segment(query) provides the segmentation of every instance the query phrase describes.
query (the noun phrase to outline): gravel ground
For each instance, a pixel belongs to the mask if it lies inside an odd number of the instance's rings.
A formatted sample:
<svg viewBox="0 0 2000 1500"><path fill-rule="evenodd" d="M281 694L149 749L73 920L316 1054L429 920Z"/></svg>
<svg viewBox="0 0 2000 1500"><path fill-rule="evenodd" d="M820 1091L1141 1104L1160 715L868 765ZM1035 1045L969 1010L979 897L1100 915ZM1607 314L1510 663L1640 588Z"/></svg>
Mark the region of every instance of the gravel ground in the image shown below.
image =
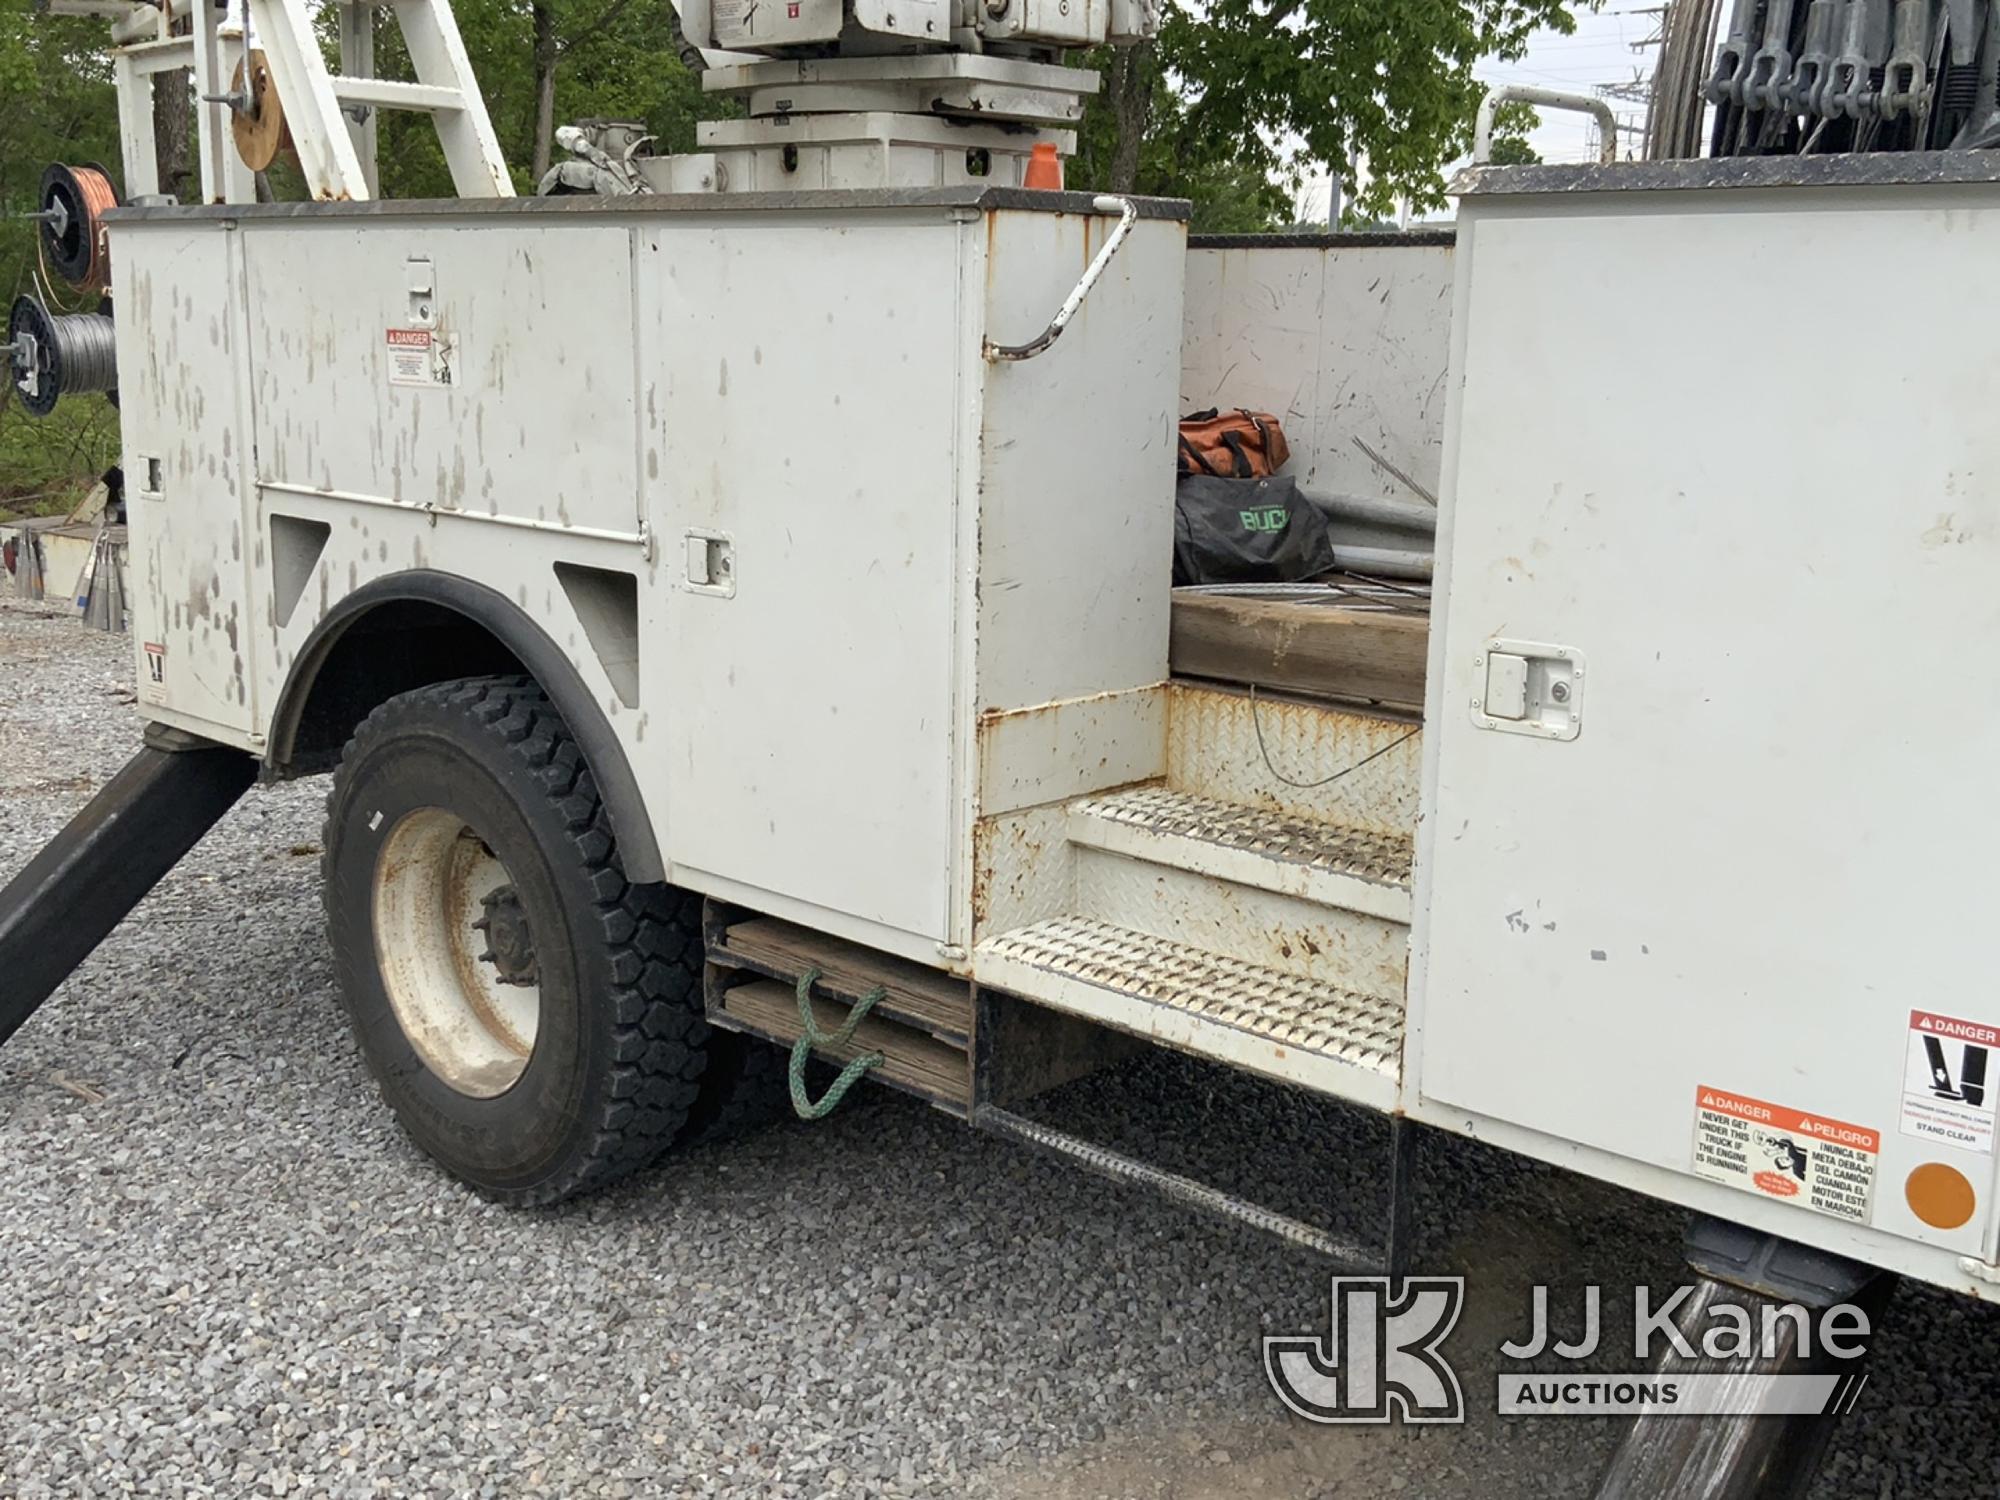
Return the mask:
<svg viewBox="0 0 2000 1500"><path fill-rule="evenodd" d="M1419 1269L1472 1277L1471 1308L1450 1346L1475 1412L1463 1429L1324 1430L1286 1419L1259 1373L1260 1335L1323 1328L1327 1273L1307 1256L1104 1185L888 1095L862 1090L835 1119L690 1151L611 1193L552 1212L500 1212L447 1182L409 1147L373 1096L335 1005L315 883L322 784L255 790L0 1055L0 1324L12 1337L0 1373L0 1494L749 1496L1366 1497L1583 1497L1618 1432L1604 1421L1503 1421L1488 1414L1495 1345L1521 1330L1527 1285L1676 1281L1678 1214L1589 1182L1440 1137L1424 1142ZM2000 1492L1993 1315L1942 1293L1900 1291L1859 1417L1842 1427L1814 1500ZM61 610L0 600L0 879L12 874L126 757L137 731L127 644L83 630ZM1336 1202L1357 1234L1376 1211L1380 1126L1328 1106L1292 1104L1166 1058L1079 1090L1069 1104L1106 1133L1155 1137L1169 1156L1263 1179L1273 1200Z"/></svg>

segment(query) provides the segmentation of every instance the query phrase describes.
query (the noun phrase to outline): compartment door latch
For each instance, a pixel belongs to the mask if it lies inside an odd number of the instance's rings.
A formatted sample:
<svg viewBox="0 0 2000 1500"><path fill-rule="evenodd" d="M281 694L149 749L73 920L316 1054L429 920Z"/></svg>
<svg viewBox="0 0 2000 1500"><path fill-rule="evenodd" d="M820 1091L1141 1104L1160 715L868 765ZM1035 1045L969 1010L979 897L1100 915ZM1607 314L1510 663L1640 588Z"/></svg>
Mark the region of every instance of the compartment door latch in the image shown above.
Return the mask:
<svg viewBox="0 0 2000 1500"><path fill-rule="evenodd" d="M1560 741L1574 741L1581 731L1585 666L1582 652L1570 647L1493 638L1473 661L1472 719L1479 728Z"/></svg>

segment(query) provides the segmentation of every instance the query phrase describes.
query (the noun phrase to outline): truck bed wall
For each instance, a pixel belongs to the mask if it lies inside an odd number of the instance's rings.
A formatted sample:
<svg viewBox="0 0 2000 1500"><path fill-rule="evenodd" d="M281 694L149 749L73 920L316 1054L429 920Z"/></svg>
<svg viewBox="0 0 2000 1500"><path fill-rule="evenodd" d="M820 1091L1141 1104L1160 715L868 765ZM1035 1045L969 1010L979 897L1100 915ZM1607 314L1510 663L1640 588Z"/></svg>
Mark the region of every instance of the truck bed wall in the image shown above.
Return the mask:
<svg viewBox="0 0 2000 1500"><path fill-rule="evenodd" d="M978 813L1075 795L1074 758L1014 733L996 753L985 725L1070 700L1156 700L1165 677L1172 517L1171 462L1184 226L1149 213L1054 349L1022 365L989 365L981 342L1031 339L1052 316L1115 221L1093 213L979 207L968 200L754 210L537 206L492 214L436 205L137 214L114 229L126 432L133 496L135 638L148 710L201 733L259 747L286 676L321 618L353 589L404 569L443 569L492 586L569 651L633 763L673 878L930 961L970 935L971 827ZM1163 731L1092 776L1134 780L1164 764ZM729 555L726 584L702 581L715 547Z"/></svg>
<svg viewBox="0 0 2000 1500"><path fill-rule="evenodd" d="M1441 476L1453 286L1453 240L1450 232L1196 238L1188 254L1181 380L1182 412L1242 406L1279 415L1294 454L1291 470L1308 494L1413 501L1411 492L1356 445L1357 437L1436 496Z"/></svg>

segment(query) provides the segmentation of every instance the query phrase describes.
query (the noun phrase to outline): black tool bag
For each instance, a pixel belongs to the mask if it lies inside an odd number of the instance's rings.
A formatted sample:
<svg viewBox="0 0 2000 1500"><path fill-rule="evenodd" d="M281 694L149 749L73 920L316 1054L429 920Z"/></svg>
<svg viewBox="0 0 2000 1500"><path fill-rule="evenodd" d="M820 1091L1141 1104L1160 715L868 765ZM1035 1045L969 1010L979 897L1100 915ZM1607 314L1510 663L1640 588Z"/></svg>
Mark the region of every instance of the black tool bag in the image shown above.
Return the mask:
<svg viewBox="0 0 2000 1500"><path fill-rule="evenodd" d="M1177 489L1174 583L1180 585L1303 581L1332 571L1336 565L1326 517L1298 492L1295 478L1233 479L1195 475L1180 478Z"/></svg>

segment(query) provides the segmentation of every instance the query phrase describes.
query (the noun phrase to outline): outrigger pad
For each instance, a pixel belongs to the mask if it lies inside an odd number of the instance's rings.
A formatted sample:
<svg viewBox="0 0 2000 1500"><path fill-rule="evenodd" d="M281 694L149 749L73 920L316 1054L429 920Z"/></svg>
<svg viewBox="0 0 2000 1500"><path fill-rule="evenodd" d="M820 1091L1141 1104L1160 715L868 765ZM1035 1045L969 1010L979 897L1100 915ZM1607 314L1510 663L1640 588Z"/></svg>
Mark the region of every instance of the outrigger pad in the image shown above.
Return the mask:
<svg viewBox="0 0 2000 1500"><path fill-rule="evenodd" d="M258 763L252 755L153 726L147 744L0 893L0 1044L4 1044L95 947L237 801L257 777Z"/></svg>
<svg viewBox="0 0 2000 1500"><path fill-rule="evenodd" d="M1794 1302L1817 1310L1856 1300L1880 1273L1872 1266L1712 1216L1698 1215L1688 1224L1683 1251L1689 1267L1705 1279L1723 1282L1778 1302Z"/></svg>
<svg viewBox="0 0 2000 1500"><path fill-rule="evenodd" d="M1839 1411L1860 1392L1863 1361L1834 1359L1821 1341L1809 1351L1792 1335L1796 1322L1772 1315L1794 1304L1816 1314L1845 1303L1858 1306L1875 1327L1894 1287L1895 1277L1857 1261L1722 1219L1697 1215L1687 1230L1684 1248L1689 1267L1700 1278L1678 1324L1691 1342L1716 1309L1727 1307L1787 1334L1747 1353L1712 1354L1701 1344L1690 1359L1668 1344L1654 1370L1661 1377L1696 1375L1731 1385L1740 1414L1695 1417L1655 1408L1636 1416L1599 1481L1593 1500L1657 1500L1661 1497L1699 1496L1704 1500L1803 1500L1826 1450ZM1774 1375L1839 1374L1826 1414L1765 1415L1758 1412L1759 1383Z"/></svg>

